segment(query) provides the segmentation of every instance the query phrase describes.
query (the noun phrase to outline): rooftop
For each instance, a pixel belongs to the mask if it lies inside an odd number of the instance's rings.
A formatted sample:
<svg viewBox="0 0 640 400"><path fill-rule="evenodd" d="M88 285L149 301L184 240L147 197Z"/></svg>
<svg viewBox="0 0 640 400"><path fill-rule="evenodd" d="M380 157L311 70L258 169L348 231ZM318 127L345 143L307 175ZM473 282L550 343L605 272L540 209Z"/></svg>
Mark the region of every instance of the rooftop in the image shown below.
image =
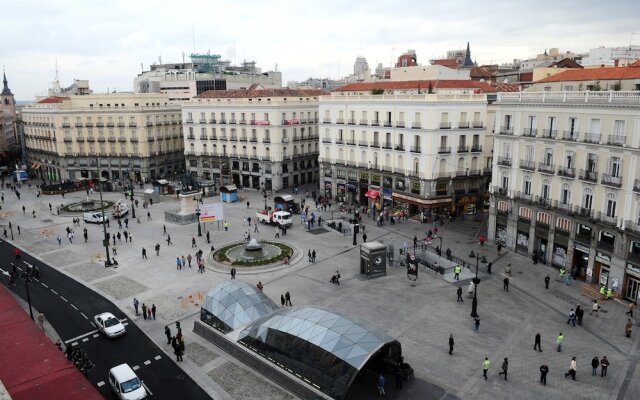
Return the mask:
<svg viewBox="0 0 640 400"><path fill-rule="evenodd" d="M376 89L391 90L403 90L420 89L427 92L430 84L433 90L442 89L472 89L487 93L493 93L498 91L493 87L485 82L466 80L417 80L415 81L382 81L354 83L348 84L335 89L336 92L346 92L369 91Z"/></svg>
<svg viewBox="0 0 640 400"><path fill-rule="evenodd" d="M301 89L297 90L285 88L273 89L266 89L254 84L247 89L227 90L213 90L207 91L195 97L199 99L206 98L250 98L273 97L314 97L329 93L322 90L314 89Z"/></svg>
<svg viewBox="0 0 640 400"><path fill-rule="evenodd" d="M579 104L586 104L606 106L635 105L640 106L640 91L564 91L562 92L538 92L498 93L496 104L516 104L545 103L556 104L560 103Z"/></svg>
<svg viewBox="0 0 640 400"><path fill-rule="evenodd" d="M617 80L640 79L640 62L637 62L626 67L609 67L578 69L571 69L537 81L534 83L547 83L554 82L577 81L608 80Z"/></svg>

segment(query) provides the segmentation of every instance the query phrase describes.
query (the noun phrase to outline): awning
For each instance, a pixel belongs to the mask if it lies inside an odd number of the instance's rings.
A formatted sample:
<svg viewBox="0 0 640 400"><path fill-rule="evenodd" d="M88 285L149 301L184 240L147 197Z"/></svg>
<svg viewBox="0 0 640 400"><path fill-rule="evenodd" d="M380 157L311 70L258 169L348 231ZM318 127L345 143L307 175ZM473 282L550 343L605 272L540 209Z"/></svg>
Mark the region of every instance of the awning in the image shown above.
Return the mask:
<svg viewBox="0 0 640 400"><path fill-rule="evenodd" d="M368 197L374 199L378 198L380 196L380 192L373 190L368 190L365 195L365 197Z"/></svg>
<svg viewBox="0 0 640 400"><path fill-rule="evenodd" d="M429 208L443 206L452 201L451 197L434 198L426 199L422 197L413 194L393 192L392 196L394 200L414 205L425 208Z"/></svg>

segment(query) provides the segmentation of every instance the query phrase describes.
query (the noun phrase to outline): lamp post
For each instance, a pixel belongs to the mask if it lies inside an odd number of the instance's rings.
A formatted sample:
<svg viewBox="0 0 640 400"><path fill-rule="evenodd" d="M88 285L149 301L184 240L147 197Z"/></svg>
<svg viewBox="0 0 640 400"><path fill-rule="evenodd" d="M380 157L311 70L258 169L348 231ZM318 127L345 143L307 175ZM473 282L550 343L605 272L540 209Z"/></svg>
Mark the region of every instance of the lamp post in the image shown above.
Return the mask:
<svg viewBox="0 0 640 400"><path fill-rule="evenodd" d="M474 284L474 294L472 302L472 306L471 317L475 318L478 317L477 308L477 298L478 284L480 283L480 279L478 278L478 274L479 262L487 263L485 256L480 256L480 254L475 254L473 249L469 255L470 258L476 258L476 271L475 278L472 280Z"/></svg>
<svg viewBox="0 0 640 400"><path fill-rule="evenodd" d="M200 238L202 235L202 230L199 217L200 217L200 209L199 202L196 210L197 220L197 225L198 225L197 230L197 234ZM198 202L198 198L194 199Z"/></svg>
<svg viewBox="0 0 640 400"><path fill-rule="evenodd" d="M134 187L133 180L131 180L131 193L130 191L131 202L132 218L136 218L135 210L134 197Z"/></svg>
<svg viewBox="0 0 640 400"><path fill-rule="evenodd" d="M267 209L267 195L266 190L263 190L264 204L264 208L266 212Z"/></svg>
<svg viewBox="0 0 640 400"><path fill-rule="evenodd" d="M14 236L12 228L12 224L13 223L9 222L9 226L11 234L11 239L14 240Z"/></svg>
<svg viewBox="0 0 640 400"><path fill-rule="evenodd" d="M25 288L26 286L27 299L29 307L29 311L31 319L34 320L34 319L31 302L29 288L29 283L31 280L31 278L29 274L26 274L25 277Z"/></svg>
<svg viewBox="0 0 640 400"><path fill-rule="evenodd" d="M109 236L106 229L106 219L104 209L103 197L100 171L98 155L95 155L96 164L98 179L98 184L100 200L100 204L102 217L102 222L104 237L103 244L104 244L106 256L105 267L109 267L112 265L111 260L109 253Z"/></svg>

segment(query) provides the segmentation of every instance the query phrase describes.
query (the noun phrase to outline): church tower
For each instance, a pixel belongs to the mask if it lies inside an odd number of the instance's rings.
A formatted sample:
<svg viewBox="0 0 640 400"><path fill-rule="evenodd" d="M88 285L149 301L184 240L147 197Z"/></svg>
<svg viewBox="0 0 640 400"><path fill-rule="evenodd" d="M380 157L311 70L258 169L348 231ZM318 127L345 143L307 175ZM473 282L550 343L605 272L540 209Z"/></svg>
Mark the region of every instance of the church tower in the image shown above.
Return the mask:
<svg viewBox="0 0 640 400"><path fill-rule="evenodd" d="M16 117L16 109L14 96L8 86L8 82L6 76L6 72L5 74L3 70L3 87L2 91L0 95L0 111L8 111L12 116Z"/></svg>

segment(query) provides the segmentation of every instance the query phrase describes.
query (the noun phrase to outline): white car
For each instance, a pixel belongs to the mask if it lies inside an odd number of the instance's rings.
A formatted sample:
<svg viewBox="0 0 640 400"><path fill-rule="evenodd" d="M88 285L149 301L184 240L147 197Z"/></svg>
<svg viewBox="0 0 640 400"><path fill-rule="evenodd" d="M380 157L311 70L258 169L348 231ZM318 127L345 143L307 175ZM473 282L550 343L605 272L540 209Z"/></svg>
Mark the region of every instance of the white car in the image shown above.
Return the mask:
<svg viewBox="0 0 640 400"><path fill-rule="evenodd" d="M130 366L125 363L112 368L109 372L109 381L111 388L116 394L119 399L126 400L133 400L144 399L147 397L147 393L142 381L137 376Z"/></svg>
<svg viewBox="0 0 640 400"><path fill-rule="evenodd" d="M112 338L120 336L125 333L125 326L112 313L107 312L96 315L94 318L94 321L96 325L98 330L102 331L107 337Z"/></svg>

